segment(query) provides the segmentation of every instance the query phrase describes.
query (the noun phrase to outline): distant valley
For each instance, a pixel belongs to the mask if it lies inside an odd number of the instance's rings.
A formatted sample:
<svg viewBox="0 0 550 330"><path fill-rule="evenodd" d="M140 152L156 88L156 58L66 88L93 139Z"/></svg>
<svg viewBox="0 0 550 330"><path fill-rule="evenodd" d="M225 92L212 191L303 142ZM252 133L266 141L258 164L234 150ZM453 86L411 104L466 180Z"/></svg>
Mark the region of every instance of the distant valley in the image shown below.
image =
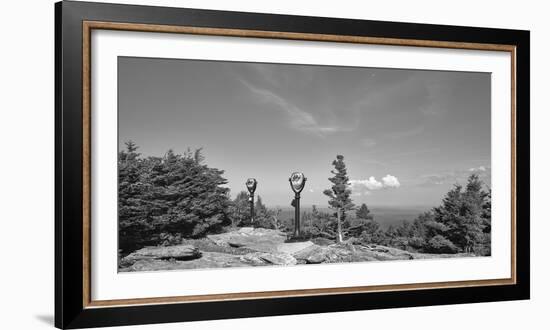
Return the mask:
<svg viewBox="0 0 550 330"><path fill-rule="evenodd" d="M427 206L408 206L404 207L390 206L369 206L371 213L376 221L380 224L381 229L385 230L391 225L395 226L401 224L404 220L412 221L421 213L429 211L433 207ZM279 207L282 211L280 215L280 220L294 218L294 208L290 207ZM312 212L312 206L301 206L301 212ZM334 211L326 207L316 207L321 212L332 212Z"/></svg>

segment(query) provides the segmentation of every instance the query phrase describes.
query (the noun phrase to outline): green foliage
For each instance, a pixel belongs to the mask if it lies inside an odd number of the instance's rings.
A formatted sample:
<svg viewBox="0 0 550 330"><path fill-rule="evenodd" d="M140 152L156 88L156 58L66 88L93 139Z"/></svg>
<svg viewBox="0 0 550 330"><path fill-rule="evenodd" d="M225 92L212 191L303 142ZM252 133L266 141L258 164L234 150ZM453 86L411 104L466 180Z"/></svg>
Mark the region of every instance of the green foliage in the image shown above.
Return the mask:
<svg viewBox="0 0 550 330"><path fill-rule="evenodd" d="M160 244L170 244L179 240L183 237L199 237L208 232L215 231L228 224L227 210L229 205L228 188L221 187L228 182L222 177L223 171L201 164L204 159L200 149L193 151L188 150L183 156L175 154L171 149L162 158L158 157L141 158L134 143L130 141L126 145L126 150L119 152L119 248L125 251L135 249L145 245Z"/></svg>

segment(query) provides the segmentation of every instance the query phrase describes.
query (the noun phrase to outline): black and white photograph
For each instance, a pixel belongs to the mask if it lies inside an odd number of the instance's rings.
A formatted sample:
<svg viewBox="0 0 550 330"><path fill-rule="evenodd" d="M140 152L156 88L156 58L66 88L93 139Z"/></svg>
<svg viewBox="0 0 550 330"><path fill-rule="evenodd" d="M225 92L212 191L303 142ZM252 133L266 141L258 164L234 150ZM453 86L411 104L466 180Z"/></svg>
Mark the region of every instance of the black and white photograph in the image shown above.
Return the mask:
<svg viewBox="0 0 550 330"><path fill-rule="evenodd" d="M1 293L4 303L0 329L69 329L188 330L331 330L363 328L381 330L537 329L548 322L550 284L548 200L550 181L549 23L545 2L462 1L456 6L436 0L355 1L145 0L30 0L5 2L2 9L2 88L1 106L2 267Z"/></svg>
<svg viewBox="0 0 550 330"><path fill-rule="evenodd" d="M491 73L279 63L263 63L118 56L118 252L118 272L136 272L267 266L304 266L316 264L381 262L415 262L420 259L451 258L483 258L491 257Z"/></svg>

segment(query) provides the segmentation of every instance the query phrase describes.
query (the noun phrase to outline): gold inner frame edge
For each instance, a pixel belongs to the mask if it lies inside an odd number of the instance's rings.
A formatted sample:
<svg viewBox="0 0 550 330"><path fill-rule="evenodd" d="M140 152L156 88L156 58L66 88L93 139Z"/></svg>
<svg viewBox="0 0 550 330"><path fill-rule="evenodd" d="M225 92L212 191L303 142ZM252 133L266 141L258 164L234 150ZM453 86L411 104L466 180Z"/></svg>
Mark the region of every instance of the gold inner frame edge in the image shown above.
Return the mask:
<svg viewBox="0 0 550 330"><path fill-rule="evenodd" d="M83 308L95 308L137 305L166 304L200 302L259 299L378 292L419 290L516 284L516 119L516 45L510 45L426 40L354 36L253 30L146 24L93 21L83 21L82 28L83 33L82 44L82 71L83 95L82 99L83 149L83 176L82 180L83 186L83 304ZM511 278L498 279L383 285L291 290L198 295L122 299L110 300L92 300L91 294L91 137L91 35L93 29L143 32L188 34L217 36L261 38L367 44L476 50L509 52L511 56L511 193Z"/></svg>

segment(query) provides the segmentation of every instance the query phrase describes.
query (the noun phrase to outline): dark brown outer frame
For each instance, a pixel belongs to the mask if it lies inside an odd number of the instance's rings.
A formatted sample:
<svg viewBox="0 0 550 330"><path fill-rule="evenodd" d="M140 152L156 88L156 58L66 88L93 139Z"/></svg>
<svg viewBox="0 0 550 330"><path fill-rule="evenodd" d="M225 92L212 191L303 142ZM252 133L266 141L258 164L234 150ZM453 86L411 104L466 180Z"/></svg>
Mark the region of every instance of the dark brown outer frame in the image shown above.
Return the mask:
<svg viewBox="0 0 550 330"><path fill-rule="evenodd" d="M187 9L72 2L65 1L56 4L56 316L56 327L68 328L181 321L383 308L520 299L529 298L529 31L520 31L322 18L212 11ZM506 51L512 54L512 171L511 175L512 195L512 243L511 278L490 280L378 286L190 296L102 301L92 301L90 297L90 124L90 34L93 29L102 29L307 40Z"/></svg>

